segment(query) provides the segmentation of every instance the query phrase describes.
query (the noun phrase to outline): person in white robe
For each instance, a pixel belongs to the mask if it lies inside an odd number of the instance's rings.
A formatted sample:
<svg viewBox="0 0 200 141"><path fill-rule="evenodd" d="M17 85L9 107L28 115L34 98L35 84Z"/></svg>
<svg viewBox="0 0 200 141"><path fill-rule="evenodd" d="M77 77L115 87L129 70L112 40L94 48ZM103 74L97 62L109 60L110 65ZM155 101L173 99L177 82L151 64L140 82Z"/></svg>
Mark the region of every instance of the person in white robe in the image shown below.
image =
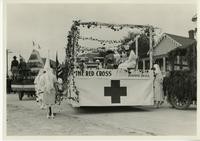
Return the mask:
<svg viewBox="0 0 200 141"><path fill-rule="evenodd" d="M162 103L164 102L164 98L163 85L163 77L162 73L158 64L154 64L154 69L155 69L154 73L155 77L154 82L154 93L155 99L154 103L157 109L158 108L159 108Z"/></svg>
<svg viewBox="0 0 200 141"><path fill-rule="evenodd" d="M134 52L135 51L131 50L128 60L127 60L123 63L121 63L118 67L118 69L128 70L130 68L135 68L136 66L137 57Z"/></svg>
<svg viewBox="0 0 200 141"><path fill-rule="evenodd" d="M43 87L41 83L40 85L40 79L43 74L44 74L44 70L42 69L40 69L40 70L34 81L36 94L36 101L39 102L40 108L42 109L46 108L45 107L43 103L43 93L42 89Z"/></svg>
<svg viewBox="0 0 200 141"><path fill-rule="evenodd" d="M36 96L38 95L39 84L38 86L40 78L43 73L43 69L40 69L39 73L38 74L35 78L34 82L35 86Z"/></svg>
<svg viewBox="0 0 200 141"><path fill-rule="evenodd" d="M44 74L41 76L40 81L40 85L44 86L43 87L43 92L44 90L43 97L43 102L45 106L46 104L47 110L47 118L54 118L53 106L55 105L56 91L55 87L57 82L56 76L53 74L53 70L50 67L49 59L47 59L46 62L44 69Z"/></svg>

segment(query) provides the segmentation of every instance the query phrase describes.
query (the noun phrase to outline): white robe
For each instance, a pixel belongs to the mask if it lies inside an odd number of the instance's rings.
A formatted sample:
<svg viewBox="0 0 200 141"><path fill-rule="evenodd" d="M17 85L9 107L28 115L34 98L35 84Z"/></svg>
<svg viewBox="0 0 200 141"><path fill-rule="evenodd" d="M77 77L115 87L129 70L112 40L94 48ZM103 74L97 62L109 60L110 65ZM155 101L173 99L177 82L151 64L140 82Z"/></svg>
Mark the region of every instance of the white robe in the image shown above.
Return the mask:
<svg viewBox="0 0 200 141"><path fill-rule="evenodd" d="M135 51L131 50L128 60L127 60L123 63L121 63L118 67L119 69L123 69L127 70L129 68L135 68L136 64L137 57L134 52Z"/></svg>
<svg viewBox="0 0 200 141"><path fill-rule="evenodd" d="M37 96L41 91L41 85L38 83L40 83L40 79L43 73L43 70L41 69L36 77L34 81L36 94Z"/></svg>
<svg viewBox="0 0 200 141"><path fill-rule="evenodd" d="M155 71L154 72L156 76L155 75L154 84L154 91L155 101L160 101L160 102L164 101L164 97L163 84L163 78L162 74L160 70L160 67L156 64L154 65Z"/></svg>
<svg viewBox="0 0 200 141"><path fill-rule="evenodd" d="M56 76L50 71L52 70L47 70L45 74L41 76L40 80L40 84L42 87L43 92L44 90L43 97L43 102L45 105L49 105L50 106L55 104L56 92L55 88L55 84L57 81Z"/></svg>

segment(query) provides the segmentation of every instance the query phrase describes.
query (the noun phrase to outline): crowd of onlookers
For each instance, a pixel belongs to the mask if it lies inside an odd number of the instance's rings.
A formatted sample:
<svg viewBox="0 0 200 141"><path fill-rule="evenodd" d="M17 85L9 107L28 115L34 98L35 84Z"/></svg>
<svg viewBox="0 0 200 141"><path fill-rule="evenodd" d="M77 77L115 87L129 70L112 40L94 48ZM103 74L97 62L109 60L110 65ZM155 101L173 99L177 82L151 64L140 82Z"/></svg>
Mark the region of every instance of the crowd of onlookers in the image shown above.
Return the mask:
<svg viewBox="0 0 200 141"><path fill-rule="evenodd" d="M25 78L29 75L28 74L29 69L26 62L25 62L24 58L20 57L19 62L18 61L16 56L14 56L12 61L11 64L11 72L8 76L12 78L12 80L18 79L16 78L19 76Z"/></svg>

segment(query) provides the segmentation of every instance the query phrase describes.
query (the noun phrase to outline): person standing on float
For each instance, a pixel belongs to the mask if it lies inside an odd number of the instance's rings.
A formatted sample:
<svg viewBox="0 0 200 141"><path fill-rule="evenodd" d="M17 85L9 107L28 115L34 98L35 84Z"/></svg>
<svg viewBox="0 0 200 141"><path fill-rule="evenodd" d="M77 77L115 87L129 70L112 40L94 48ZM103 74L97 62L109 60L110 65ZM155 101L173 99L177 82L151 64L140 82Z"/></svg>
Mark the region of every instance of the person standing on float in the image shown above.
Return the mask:
<svg viewBox="0 0 200 141"><path fill-rule="evenodd" d="M23 79L25 78L26 80L27 76L27 65L24 59L25 58L20 57L20 62L18 67L19 69L19 73Z"/></svg>
<svg viewBox="0 0 200 141"><path fill-rule="evenodd" d="M53 70L50 67L50 63L48 58L47 57L46 62L44 68L44 74L41 76L40 81L41 81L40 84L43 84L44 87L43 88L44 93L43 94L43 103L47 108L47 118L54 118L53 106L55 105L56 91L55 86L57 82L56 76L53 74Z"/></svg>
<svg viewBox="0 0 200 141"><path fill-rule="evenodd" d="M14 56L12 61L11 64L11 70L13 78L14 79L16 79L18 71L19 61L18 63L17 58L18 57Z"/></svg>
<svg viewBox="0 0 200 141"><path fill-rule="evenodd" d="M157 109L158 108L159 108L162 103L164 102L164 98L163 85L163 77L162 73L158 64L154 64L154 70L155 68L154 73L155 77L154 82L154 93L155 99L154 103Z"/></svg>

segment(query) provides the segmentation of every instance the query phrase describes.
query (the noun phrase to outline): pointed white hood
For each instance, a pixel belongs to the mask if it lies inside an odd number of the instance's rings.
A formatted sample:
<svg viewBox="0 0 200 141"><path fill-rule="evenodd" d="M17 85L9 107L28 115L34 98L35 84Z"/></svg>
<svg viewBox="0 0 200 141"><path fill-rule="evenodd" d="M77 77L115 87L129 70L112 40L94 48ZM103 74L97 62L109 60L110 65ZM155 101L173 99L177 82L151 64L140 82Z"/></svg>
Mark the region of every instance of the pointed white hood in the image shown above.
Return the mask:
<svg viewBox="0 0 200 141"><path fill-rule="evenodd" d="M129 56L129 60L128 58L129 61L133 61L137 59L137 57L132 49Z"/></svg>
<svg viewBox="0 0 200 141"><path fill-rule="evenodd" d="M45 82L45 90L49 93L51 93L51 90L54 89L55 89L54 84L54 82L58 81L56 80L56 76L53 74L53 70L50 66L50 62L49 58L47 58L45 64L44 69L46 72L43 76L42 80L43 78Z"/></svg>
<svg viewBox="0 0 200 141"><path fill-rule="evenodd" d="M50 62L49 58L46 58L46 60L44 68L46 70L50 69Z"/></svg>

